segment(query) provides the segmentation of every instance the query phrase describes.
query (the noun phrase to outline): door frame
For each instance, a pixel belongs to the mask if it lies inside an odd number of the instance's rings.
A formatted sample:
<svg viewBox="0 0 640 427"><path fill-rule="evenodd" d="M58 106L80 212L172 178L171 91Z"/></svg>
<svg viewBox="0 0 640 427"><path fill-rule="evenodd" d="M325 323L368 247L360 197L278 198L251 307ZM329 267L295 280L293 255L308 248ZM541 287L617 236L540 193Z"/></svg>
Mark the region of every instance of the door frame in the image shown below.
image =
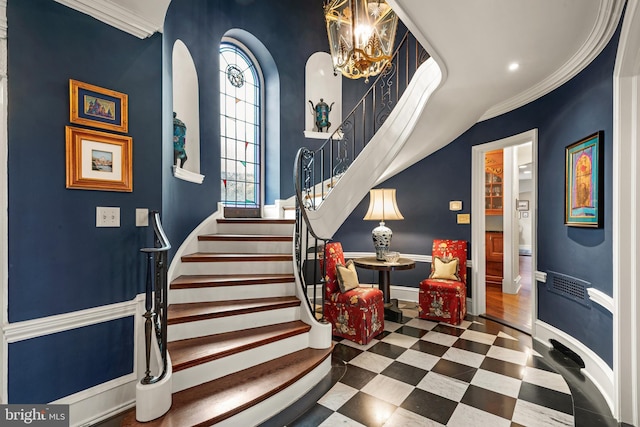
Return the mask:
<svg viewBox="0 0 640 427"><path fill-rule="evenodd" d="M533 198L530 202L530 217L532 225L531 248L532 261L531 266L531 335L535 337L535 328L537 313L537 306L535 273L537 266L537 170L538 146L538 130L536 128L509 137L473 146L472 151L472 198L471 215L473 219L471 226L471 239L473 243L471 247L472 271L472 294L471 313L475 315L485 314L486 310L486 285L485 281L486 269L485 262L486 258L485 241L485 207L484 203L485 185L484 181L485 175L484 157L486 152L524 144L528 142L532 142L532 168ZM511 233L505 233L504 240L512 239Z"/></svg>

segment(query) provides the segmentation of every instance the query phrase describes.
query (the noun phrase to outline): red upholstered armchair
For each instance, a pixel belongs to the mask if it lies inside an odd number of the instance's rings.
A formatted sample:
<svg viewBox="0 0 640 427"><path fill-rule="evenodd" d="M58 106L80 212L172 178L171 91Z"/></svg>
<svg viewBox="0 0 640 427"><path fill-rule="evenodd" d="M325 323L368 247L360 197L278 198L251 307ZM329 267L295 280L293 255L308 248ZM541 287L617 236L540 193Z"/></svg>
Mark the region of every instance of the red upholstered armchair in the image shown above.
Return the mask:
<svg viewBox="0 0 640 427"><path fill-rule="evenodd" d="M324 312L326 320L332 324L332 335L348 339L360 344L368 344L372 338L384 331L384 304L382 291L378 289L369 287L357 287L343 293L340 289L336 272L338 264L345 265L343 250L339 241L325 244L324 257L320 260L321 268L326 259L326 276L325 305Z"/></svg>
<svg viewBox="0 0 640 427"><path fill-rule="evenodd" d="M467 242L455 240L433 240L431 274L429 278L420 282L419 291L419 318L445 322L455 325L460 324L466 314L466 276Z"/></svg>

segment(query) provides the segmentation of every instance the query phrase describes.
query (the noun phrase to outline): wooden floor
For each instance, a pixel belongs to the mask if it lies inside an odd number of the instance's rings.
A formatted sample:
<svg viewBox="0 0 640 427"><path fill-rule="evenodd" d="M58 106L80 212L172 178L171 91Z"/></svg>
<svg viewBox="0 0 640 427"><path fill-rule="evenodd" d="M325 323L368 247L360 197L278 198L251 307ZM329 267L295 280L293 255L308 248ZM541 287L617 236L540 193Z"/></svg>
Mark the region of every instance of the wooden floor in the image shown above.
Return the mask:
<svg viewBox="0 0 640 427"><path fill-rule="evenodd" d="M528 333L530 333L532 327L531 322L531 256L520 256L519 258L521 281L521 288L518 294L506 294L502 292L499 286L488 285L486 289L486 313L487 317L500 321Z"/></svg>

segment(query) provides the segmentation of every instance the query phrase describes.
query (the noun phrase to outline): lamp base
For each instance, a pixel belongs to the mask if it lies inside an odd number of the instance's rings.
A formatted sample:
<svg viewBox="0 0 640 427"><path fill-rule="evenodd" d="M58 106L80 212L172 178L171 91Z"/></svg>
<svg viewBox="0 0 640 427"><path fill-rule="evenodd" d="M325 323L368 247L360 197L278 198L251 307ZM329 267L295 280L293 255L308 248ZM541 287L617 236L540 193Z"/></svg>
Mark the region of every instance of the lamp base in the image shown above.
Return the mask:
<svg viewBox="0 0 640 427"><path fill-rule="evenodd" d="M392 231L390 228L386 227L384 221L381 221L379 226L373 229L372 234L374 246L376 253L376 259L380 261L385 261L384 255L388 253L392 237Z"/></svg>

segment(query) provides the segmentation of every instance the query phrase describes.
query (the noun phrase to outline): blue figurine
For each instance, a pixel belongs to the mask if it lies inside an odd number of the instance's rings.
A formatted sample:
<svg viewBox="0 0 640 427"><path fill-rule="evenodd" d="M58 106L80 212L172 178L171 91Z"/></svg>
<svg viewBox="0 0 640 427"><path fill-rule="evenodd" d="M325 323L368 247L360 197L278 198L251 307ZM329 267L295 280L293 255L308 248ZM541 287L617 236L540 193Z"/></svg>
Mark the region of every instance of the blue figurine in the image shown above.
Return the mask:
<svg viewBox="0 0 640 427"><path fill-rule="evenodd" d="M315 124L318 132L322 132L324 127L328 133L331 123L329 120L329 114L334 103L333 101L330 106L322 100L324 99L320 97L320 101L315 107L313 103L310 99L309 101L315 114Z"/></svg>
<svg viewBox="0 0 640 427"><path fill-rule="evenodd" d="M173 128L174 134L173 138L174 152L174 164L175 166L179 158L180 161L180 167L182 168L187 159L187 156L185 148L186 138L186 125L181 120L176 117L176 112L173 112Z"/></svg>

